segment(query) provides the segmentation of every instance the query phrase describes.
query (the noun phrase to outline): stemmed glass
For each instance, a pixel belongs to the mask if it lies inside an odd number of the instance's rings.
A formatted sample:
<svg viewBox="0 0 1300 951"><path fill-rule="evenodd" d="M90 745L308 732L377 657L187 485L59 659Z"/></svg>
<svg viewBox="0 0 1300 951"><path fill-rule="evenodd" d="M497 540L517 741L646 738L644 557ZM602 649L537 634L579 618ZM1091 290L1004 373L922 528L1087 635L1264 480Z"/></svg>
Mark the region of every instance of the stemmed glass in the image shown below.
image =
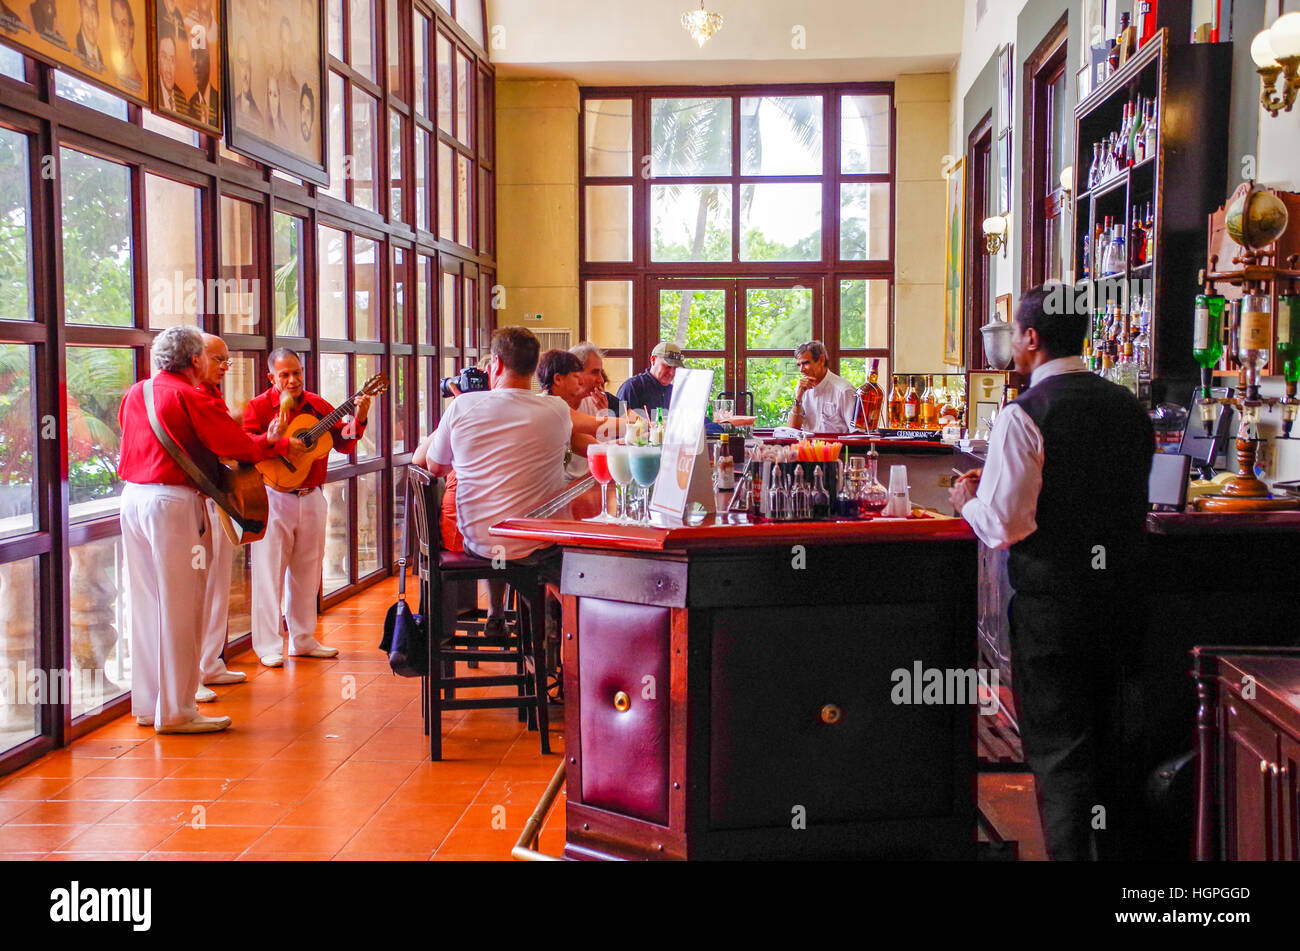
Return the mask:
<svg viewBox="0 0 1300 951"><path fill-rule="evenodd" d="M633 477L642 490L641 513L642 517L639 524L647 527L651 526L649 511L650 491L657 478L660 469L661 449L657 445L631 448L630 466Z"/></svg>
<svg viewBox="0 0 1300 951"><path fill-rule="evenodd" d="M619 516L612 520L618 524L632 524L633 520L628 517L627 488L633 480L630 464L630 447L625 445L614 444L607 446L606 457L609 472L618 488L619 504Z"/></svg>
<svg viewBox="0 0 1300 951"><path fill-rule="evenodd" d="M590 473L601 486L602 505L600 515L584 520L602 523L618 523L618 518L609 515L607 504L607 493L612 477L608 463L607 454L610 444L595 443L588 446L587 451L587 459Z"/></svg>

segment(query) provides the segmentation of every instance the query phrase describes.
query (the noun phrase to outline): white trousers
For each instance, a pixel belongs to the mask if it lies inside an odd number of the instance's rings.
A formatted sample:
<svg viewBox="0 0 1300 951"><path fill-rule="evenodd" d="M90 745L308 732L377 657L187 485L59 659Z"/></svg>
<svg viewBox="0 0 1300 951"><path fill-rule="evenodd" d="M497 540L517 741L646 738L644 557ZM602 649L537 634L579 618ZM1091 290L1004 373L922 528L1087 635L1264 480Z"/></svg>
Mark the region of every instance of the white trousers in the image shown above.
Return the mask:
<svg viewBox="0 0 1300 951"><path fill-rule="evenodd" d="M199 683L199 645L203 621L208 554L203 499L196 491L181 486L125 484L121 498L120 516L129 598L132 663L132 713L137 716L153 716L155 725L170 726L190 721L198 716L195 696Z"/></svg>
<svg viewBox="0 0 1300 951"><path fill-rule="evenodd" d="M280 624L282 610L290 634L290 654L306 653L320 646L314 635L317 622L317 596L321 583L325 541L327 505L322 491L318 488L304 496L268 489L269 515L266 536L251 545L252 571L252 641L255 652L261 658L284 653Z"/></svg>
<svg viewBox="0 0 1300 951"><path fill-rule="evenodd" d="M211 551L209 558L205 602L206 614L201 643L200 668L200 683L228 672L221 654L227 642L229 609L231 593L234 548L219 524L219 508L212 499L205 499L209 519Z"/></svg>

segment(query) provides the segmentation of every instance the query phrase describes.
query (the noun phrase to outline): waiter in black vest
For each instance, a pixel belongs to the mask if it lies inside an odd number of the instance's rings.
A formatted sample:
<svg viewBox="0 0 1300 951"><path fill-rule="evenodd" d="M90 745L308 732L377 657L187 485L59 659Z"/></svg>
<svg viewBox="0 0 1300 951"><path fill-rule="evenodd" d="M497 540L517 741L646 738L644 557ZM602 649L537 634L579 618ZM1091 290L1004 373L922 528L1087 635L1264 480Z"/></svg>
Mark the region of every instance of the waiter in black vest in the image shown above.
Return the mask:
<svg viewBox="0 0 1300 951"><path fill-rule="evenodd" d="M1068 290L1039 287L1023 296L1013 321L1012 350L1016 371L1030 376L1030 387L997 416L985 467L965 473L950 492L951 503L988 547L1008 550L1008 575L1015 593L1009 608L1013 683L1025 755L1035 777L1041 819L1049 858L1056 860L1136 858L1142 856L1140 808L1142 792L1139 638L1144 618L1140 571L1154 433L1148 417L1130 391L1087 371L1080 356L1089 318L1069 307Z"/></svg>

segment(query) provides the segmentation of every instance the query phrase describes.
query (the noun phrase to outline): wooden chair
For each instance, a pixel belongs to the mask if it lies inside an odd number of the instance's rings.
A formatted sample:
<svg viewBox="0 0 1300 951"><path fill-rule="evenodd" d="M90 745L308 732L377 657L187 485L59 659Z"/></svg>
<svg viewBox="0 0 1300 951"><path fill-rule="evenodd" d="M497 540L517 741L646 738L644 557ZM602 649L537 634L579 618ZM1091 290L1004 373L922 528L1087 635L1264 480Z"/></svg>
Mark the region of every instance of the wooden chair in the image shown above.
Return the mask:
<svg viewBox="0 0 1300 951"><path fill-rule="evenodd" d="M411 464L407 469L412 502L407 511L417 540L416 559L429 638L427 687L424 692L426 728L430 738L430 759L441 760L442 711L514 707L526 712L529 729L538 729L542 753L550 753L546 684L545 635L545 586L539 581L537 568L515 565L495 569L491 562L463 552L447 551L442 542L440 519L445 483L422 468ZM483 622L477 618L466 621L458 617L457 603L448 590L452 585L490 579L506 581L516 595L518 611L502 636L482 635ZM515 673L456 676L456 661L480 661L514 664ZM458 688L515 686L515 696L456 697Z"/></svg>

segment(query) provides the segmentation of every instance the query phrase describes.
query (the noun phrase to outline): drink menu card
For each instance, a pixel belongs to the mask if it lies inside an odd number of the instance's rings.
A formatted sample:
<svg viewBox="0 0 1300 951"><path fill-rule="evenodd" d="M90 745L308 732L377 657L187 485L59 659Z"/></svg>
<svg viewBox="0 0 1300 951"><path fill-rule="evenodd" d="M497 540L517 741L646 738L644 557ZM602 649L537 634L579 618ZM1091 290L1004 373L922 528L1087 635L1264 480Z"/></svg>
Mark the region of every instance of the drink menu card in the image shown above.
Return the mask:
<svg viewBox="0 0 1300 951"><path fill-rule="evenodd" d="M713 370L681 368L675 374L671 404L665 425L660 470L654 488L651 509L676 520L683 518L691 502L699 502L712 511L712 493L705 454L705 416L712 383Z"/></svg>

